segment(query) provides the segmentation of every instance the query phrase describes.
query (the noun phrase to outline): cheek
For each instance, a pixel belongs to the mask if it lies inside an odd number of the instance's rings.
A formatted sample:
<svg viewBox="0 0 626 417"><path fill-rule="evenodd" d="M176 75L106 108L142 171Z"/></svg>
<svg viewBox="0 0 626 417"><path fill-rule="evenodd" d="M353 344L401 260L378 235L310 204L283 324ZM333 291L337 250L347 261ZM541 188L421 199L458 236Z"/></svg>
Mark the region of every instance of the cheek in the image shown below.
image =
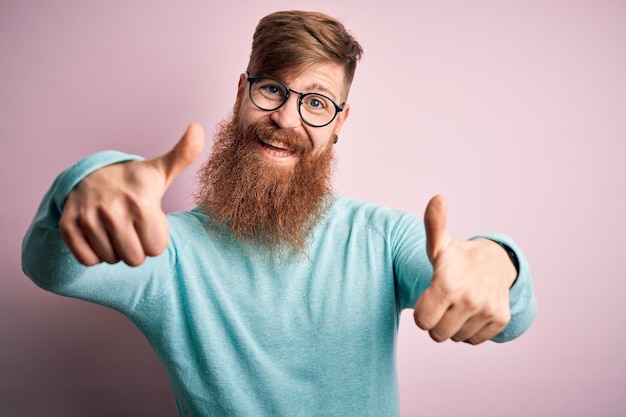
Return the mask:
<svg viewBox="0 0 626 417"><path fill-rule="evenodd" d="M332 146L333 140L333 133L332 129L323 129L323 131L317 132L308 132L312 140L314 148L314 154L317 154L321 153L329 147Z"/></svg>
<svg viewBox="0 0 626 417"><path fill-rule="evenodd" d="M246 107L245 101L240 108L239 115L238 119L240 127L245 128L259 121L259 117L255 113Z"/></svg>
<svg viewBox="0 0 626 417"><path fill-rule="evenodd" d="M239 107L238 119L240 127L245 128L253 124L260 122L269 122L270 120L271 112L262 111L257 108L251 103L247 97L244 98Z"/></svg>

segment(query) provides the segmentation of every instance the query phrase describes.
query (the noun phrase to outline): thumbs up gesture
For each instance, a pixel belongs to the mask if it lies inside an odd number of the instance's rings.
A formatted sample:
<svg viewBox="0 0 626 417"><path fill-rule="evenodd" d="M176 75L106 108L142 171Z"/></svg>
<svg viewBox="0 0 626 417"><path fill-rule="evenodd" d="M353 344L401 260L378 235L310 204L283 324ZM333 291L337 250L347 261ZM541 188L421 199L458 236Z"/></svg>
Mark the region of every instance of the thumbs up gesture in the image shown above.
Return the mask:
<svg viewBox="0 0 626 417"><path fill-rule="evenodd" d="M161 202L163 196L173 180L189 166L202 152L204 145L204 133L201 126L192 123L174 148L159 157L142 161L133 161L106 166L90 174L75 187L66 200L59 225L62 237L79 262L88 266L102 262L115 263L122 261L129 265L134 266L143 263L147 256L156 256L164 251L169 241L169 237L165 213L162 211Z"/></svg>
<svg viewBox="0 0 626 417"><path fill-rule="evenodd" d="M516 270L505 251L495 242L483 238L467 241L456 240L447 233L447 200L442 196L435 196L430 201L426 209L424 218L427 238L427 253L433 268L433 275L431 284L418 299L414 309L414 318L418 327L429 332L432 339L439 342L449 339L475 344L481 343L494 337L504 329L510 320L509 290L517 275Z"/></svg>

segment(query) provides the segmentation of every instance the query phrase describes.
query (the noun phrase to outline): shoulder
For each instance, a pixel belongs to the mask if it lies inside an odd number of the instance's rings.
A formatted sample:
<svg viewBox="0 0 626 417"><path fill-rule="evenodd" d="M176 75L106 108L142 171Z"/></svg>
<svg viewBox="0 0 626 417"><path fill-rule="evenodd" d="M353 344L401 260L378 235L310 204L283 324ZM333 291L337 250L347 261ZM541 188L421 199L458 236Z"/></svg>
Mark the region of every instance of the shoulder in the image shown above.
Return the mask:
<svg viewBox="0 0 626 417"><path fill-rule="evenodd" d="M167 218L170 235L174 237L178 237L184 239L190 239L196 237L204 236L206 232L207 216L200 209L196 208L191 210L178 212L174 212L167 214Z"/></svg>
<svg viewBox="0 0 626 417"><path fill-rule="evenodd" d="M209 214L199 207L187 211L175 212L167 214L170 239L170 244L177 253L184 249L189 252L199 251L206 252L207 248L210 252L216 253L230 248L235 240L227 229L214 221Z"/></svg>
<svg viewBox="0 0 626 417"><path fill-rule="evenodd" d="M335 195L326 220L327 225L336 227L340 226L353 228L358 227L367 228L385 236L399 232L404 229L411 228L423 228L422 219L412 213L398 210L384 205L380 205L370 202L339 195Z"/></svg>

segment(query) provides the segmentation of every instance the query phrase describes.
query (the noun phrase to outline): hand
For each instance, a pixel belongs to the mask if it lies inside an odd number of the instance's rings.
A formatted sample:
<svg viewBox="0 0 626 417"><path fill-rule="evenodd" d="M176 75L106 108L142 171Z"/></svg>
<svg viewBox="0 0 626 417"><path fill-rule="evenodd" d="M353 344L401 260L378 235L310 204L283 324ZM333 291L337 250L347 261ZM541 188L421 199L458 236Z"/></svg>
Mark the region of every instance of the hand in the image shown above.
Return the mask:
<svg viewBox="0 0 626 417"><path fill-rule="evenodd" d="M112 264L122 261L131 266L137 266L144 262L147 256L155 256L163 252L168 245L169 239L166 217L161 207L161 200L167 189L176 177L188 167L202 152L204 145L204 132L200 125L192 124L172 150L158 157L142 161L133 161L106 166L90 174L79 183L70 194L65 203L59 226L64 241L80 263L89 266L104 262Z"/></svg>
<svg viewBox="0 0 626 417"><path fill-rule="evenodd" d="M429 332L432 339L439 342L449 339L475 344L481 343L494 337L504 329L510 320L509 290L517 275L515 268L504 250L496 243L487 239L478 239L467 241L456 240L447 233L447 202L443 196L435 196L429 201L424 217L427 240L427 253L433 267L433 275L431 285L419 298L414 309L414 318L418 327Z"/></svg>

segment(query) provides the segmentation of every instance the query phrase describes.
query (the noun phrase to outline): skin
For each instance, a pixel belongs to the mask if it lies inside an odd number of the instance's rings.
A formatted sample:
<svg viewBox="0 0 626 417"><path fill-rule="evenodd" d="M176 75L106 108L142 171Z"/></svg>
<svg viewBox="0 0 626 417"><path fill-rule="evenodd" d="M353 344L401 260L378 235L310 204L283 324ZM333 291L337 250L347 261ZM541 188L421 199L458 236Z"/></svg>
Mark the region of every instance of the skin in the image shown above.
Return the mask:
<svg viewBox="0 0 626 417"><path fill-rule="evenodd" d="M161 200L170 184L182 172L202 153L205 141L204 131L201 126L192 123L172 150L156 158L110 165L91 173L71 192L66 201L60 222L60 231L69 248L80 263L89 266L103 262L110 263L124 262L132 266L141 265L148 256L157 256L165 250L169 241L166 217L161 207ZM491 339L506 327L510 319L509 290L516 277L516 271L507 254L497 243L485 239L457 240L447 233L447 203L445 197L437 195L430 200L424 215L427 239L427 251L434 270L431 284L415 304L414 313L416 325L429 333L432 339L439 342L450 339L475 344ZM312 128L301 121L297 108L297 97L291 97L284 106L273 112L260 111L249 101L247 78L242 74L239 80L237 99L243 127L266 118L284 129L293 129L313 145L313 154L318 153L331 144L334 133L338 135L349 114L349 105L330 125L320 128ZM341 68L331 63L314 65L285 82L291 89L304 92L322 90L338 102L345 101L346 86ZM271 163L288 167L296 164L298 156L279 143L272 143L269 147L258 144L259 156Z"/></svg>

